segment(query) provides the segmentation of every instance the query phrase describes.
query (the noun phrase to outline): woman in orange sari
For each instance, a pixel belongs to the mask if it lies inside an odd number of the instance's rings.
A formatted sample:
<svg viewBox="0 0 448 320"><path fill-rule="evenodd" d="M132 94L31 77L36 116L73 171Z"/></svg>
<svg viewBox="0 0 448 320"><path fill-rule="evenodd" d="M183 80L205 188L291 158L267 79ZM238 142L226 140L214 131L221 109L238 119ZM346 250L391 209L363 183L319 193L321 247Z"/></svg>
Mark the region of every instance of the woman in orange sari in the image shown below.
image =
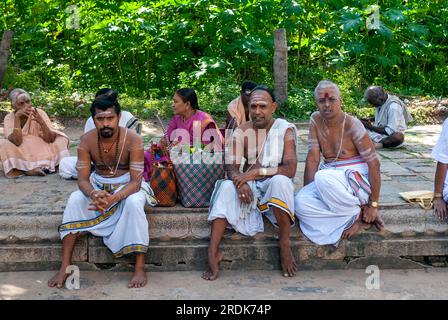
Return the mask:
<svg viewBox="0 0 448 320"><path fill-rule="evenodd" d="M9 96L14 111L8 114L4 120L4 139L0 139L0 171L3 171L7 177L17 177L23 175L44 176L48 173L55 172L60 160L64 157L69 156L68 148L69 140L65 134L54 129L49 118L45 112L32 106L29 94L24 89L14 89Z"/></svg>

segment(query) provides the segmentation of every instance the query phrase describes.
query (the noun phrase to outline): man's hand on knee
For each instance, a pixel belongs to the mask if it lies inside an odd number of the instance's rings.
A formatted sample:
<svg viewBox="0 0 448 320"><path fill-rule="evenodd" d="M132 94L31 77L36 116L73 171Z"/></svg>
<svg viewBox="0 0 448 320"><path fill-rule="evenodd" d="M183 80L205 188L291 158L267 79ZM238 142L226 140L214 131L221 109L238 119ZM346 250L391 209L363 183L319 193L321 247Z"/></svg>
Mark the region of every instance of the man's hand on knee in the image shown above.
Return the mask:
<svg viewBox="0 0 448 320"><path fill-rule="evenodd" d="M253 195L252 191L250 187L247 183L245 183L238 189L237 187L237 193L241 202L244 203L251 203L253 200Z"/></svg>
<svg viewBox="0 0 448 320"><path fill-rule="evenodd" d="M248 170L250 171L234 176L233 178L233 182L236 188L239 189L241 186L250 181L254 181L258 175L258 171L256 170Z"/></svg>

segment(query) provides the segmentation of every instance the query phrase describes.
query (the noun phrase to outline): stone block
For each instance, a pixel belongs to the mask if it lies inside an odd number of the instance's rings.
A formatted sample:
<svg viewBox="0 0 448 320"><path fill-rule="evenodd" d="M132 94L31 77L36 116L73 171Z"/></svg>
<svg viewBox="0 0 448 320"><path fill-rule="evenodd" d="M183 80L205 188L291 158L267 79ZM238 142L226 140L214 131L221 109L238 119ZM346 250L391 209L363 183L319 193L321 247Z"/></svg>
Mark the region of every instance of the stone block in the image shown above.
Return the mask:
<svg viewBox="0 0 448 320"><path fill-rule="evenodd" d="M62 262L62 244L26 244L20 245L14 244L12 245L0 245L0 263L15 263L54 262ZM86 239L80 239L77 243L73 255L73 262L81 261L87 261L88 257L87 243Z"/></svg>

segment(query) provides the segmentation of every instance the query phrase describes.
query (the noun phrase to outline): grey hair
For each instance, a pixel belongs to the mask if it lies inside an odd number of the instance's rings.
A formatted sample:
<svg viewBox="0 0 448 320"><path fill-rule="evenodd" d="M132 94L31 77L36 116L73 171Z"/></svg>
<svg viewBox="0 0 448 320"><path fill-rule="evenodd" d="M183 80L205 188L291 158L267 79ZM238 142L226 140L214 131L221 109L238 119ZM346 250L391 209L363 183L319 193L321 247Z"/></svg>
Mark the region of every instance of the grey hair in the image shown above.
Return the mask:
<svg viewBox="0 0 448 320"><path fill-rule="evenodd" d="M338 86L333 82L329 80L323 80L319 82L314 91L314 96L316 100L318 92L324 89L329 88L334 88L336 91L338 95L339 98L340 96L340 90Z"/></svg>
<svg viewBox="0 0 448 320"><path fill-rule="evenodd" d="M19 88L15 88L17 89L12 90L9 95L9 100L11 101L11 105L14 106L15 106L16 101L18 96L22 94L24 94L28 96L29 99L30 97L30 96L28 92L23 89Z"/></svg>

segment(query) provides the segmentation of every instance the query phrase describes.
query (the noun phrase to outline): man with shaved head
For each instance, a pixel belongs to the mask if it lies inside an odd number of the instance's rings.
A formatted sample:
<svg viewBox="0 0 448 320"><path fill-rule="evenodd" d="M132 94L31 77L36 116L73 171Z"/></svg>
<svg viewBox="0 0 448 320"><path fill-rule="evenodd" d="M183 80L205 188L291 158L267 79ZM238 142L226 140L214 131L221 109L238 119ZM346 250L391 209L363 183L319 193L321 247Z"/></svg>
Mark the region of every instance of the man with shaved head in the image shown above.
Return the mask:
<svg viewBox="0 0 448 320"><path fill-rule="evenodd" d="M382 87L378 86L370 86L365 90L364 98L371 104L376 107L375 113L374 124L373 124L367 119L361 119L361 121L368 132L369 136L374 143L376 148L390 148L400 146L404 141L404 132L407 128L407 123L413 120L406 106L398 97L386 93Z"/></svg>
<svg viewBox="0 0 448 320"><path fill-rule="evenodd" d="M332 81L324 80L317 85L314 93L318 110L311 115L309 130L308 150L304 175L304 186L295 197L295 212L299 220L301 229L305 236L315 243L321 245L333 244L337 246L341 238L349 238L361 229L373 224L380 228L384 226L378 211L378 205L380 189L380 164L374 146L361 122L357 119L343 112L341 108L342 102L339 89ZM324 162L319 162L322 156Z"/></svg>
<svg viewBox="0 0 448 320"><path fill-rule="evenodd" d="M221 180L217 183L211 199L208 221L211 221L211 237L208 252L208 258L209 270L202 275L205 280L214 280L218 277L219 269L219 263L223 258L223 254L219 249L220 242L227 227L231 227L236 231L248 236L264 231L263 214L279 229L280 261L284 277L291 277L295 275L297 268L290 247L290 228L294 223L294 186L292 180L296 174L297 160L296 152L297 136L295 126L283 119L276 119L272 116L276 109L275 97L271 89L265 86L256 86L249 95L250 121L245 122L234 131L230 143L230 150L226 150L226 169L229 180Z"/></svg>

